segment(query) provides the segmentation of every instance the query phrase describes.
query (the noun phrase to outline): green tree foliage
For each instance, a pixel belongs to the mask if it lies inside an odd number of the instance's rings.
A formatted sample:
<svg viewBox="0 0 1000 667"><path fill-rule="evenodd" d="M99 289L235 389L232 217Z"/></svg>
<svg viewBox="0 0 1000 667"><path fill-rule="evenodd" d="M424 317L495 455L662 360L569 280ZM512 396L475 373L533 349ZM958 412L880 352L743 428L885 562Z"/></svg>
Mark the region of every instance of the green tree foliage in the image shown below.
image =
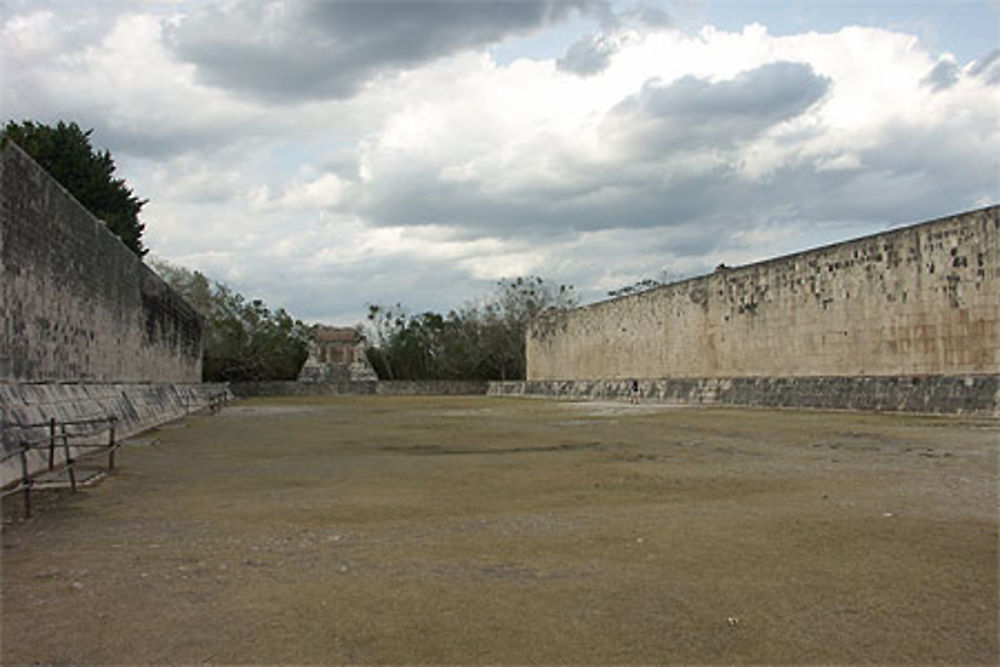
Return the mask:
<svg viewBox="0 0 1000 667"><path fill-rule="evenodd" d="M75 123L67 124L61 121L54 127L27 121L17 124L10 120L3 130L3 141L11 140L19 146L75 197L86 209L99 219L135 253L142 258L147 252L141 241L144 225L139 222L138 215L147 201L136 197L123 179L114 178L115 165L109 151L95 152L90 143L91 130L84 131Z"/></svg>
<svg viewBox="0 0 1000 667"><path fill-rule="evenodd" d="M543 311L552 308L568 308L576 305L577 299L572 286L550 284L535 276L500 280L494 293L482 303L468 306L444 316L430 311L411 316L401 304L390 307L369 305L367 335L371 345L367 356L381 379L523 379L525 375L525 333L530 322Z"/></svg>
<svg viewBox="0 0 1000 667"><path fill-rule="evenodd" d="M221 282L212 283L204 274L161 261L152 261L153 268L205 318L203 362L203 377L206 382L229 382L295 379L308 355L309 328L299 321L294 319L282 308L271 312L262 300L248 300Z"/></svg>

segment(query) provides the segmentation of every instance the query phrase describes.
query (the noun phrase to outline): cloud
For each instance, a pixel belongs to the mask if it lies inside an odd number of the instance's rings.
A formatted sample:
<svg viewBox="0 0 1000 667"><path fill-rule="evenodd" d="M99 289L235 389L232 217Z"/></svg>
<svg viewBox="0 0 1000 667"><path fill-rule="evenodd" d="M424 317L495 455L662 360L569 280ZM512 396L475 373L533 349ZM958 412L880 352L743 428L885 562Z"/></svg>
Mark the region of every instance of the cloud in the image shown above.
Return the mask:
<svg viewBox="0 0 1000 667"><path fill-rule="evenodd" d="M686 76L667 84L655 79L647 82L638 93L621 102L609 115L605 130L611 143L627 144L631 155L653 155L676 149L698 147L725 148L738 141L746 141L775 124L798 116L822 98L830 84L829 79L817 75L807 63L775 62L739 74L731 80L715 82L692 76Z"/></svg>
<svg viewBox="0 0 1000 667"><path fill-rule="evenodd" d="M971 76L978 78L990 85L1000 85L1000 49L994 49L984 57L976 61L972 66L969 72Z"/></svg>
<svg viewBox="0 0 1000 667"><path fill-rule="evenodd" d="M188 67L176 61L162 48L163 17L129 12L81 12L71 3L65 13L46 10L11 16L0 25L5 44L15 44L0 57L4 111L16 120L27 119L50 123L65 119L95 130L93 138L97 146L110 149L116 154L160 159L185 152L220 149L277 126L273 119L265 120L259 108L194 83Z"/></svg>
<svg viewBox="0 0 1000 667"><path fill-rule="evenodd" d="M563 56L556 60L556 68L561 71L585 77L600 73L609 67L614 56L627 45L641 40L644 33L661 31L673 28L674 24L672 17L661 7L643 3L636 6L624 8L616 11L607 5L602 12L595 12L603 29L599 32L585 35L571 44Z"/></svg>
<svg viewBox="0 0 1000 667"><path fill-rule="evenodd" d="M556 65L559 70L573 73L582 76L586 76L598 73L606 69L609 65L612 57L618 50L619 46L614 38L606 35L594 34L588 35L573 43L564 56L557 61Z"/></svg>
<svg viewBox="0 0 1000 667"><path fill-rule="evenodd" d="M58 58L68 52L77 51L104 38L113 27L124 2L117 0L102 2L102 11L94 11L83 3L68 3L57 0L15 0L0 3L0 18L3 22L0 31L4 45L5 57L16 60L24 65L34 59Z"/></svg>
<svg viewBox="0 0 1000 667"><path fill-rule="evenodd" d="M407 68L466 49L486 46L509 36L537 30L567 18L574 11L596 8L599 0L520 0L516 2L461 2L454 0L383 0L378 2L306 0L260 0L205 7L183 19L168 32L169 43L178 57L197 66L198 79L210 85L273 101L283 101L349 97L378 74Z"/></svg>
<svg viewBox="0 0 1000 667"><path fill-rule="evenodd" d="M494 137L494 143L475 147L473 155L464 153L472 144L462 120L471 98L463 96L415 114L410 108L399 122L421 128L420 134L396 129L373 139L360 151L366 174L359 206L366 219L378 225L443 225L506 238L530 238L538 242L588 230L651 226L696 219L725 201L748 203L766 196L767 190L742 181L740 145L804 112L824 97L830 83L806 65L778 61L718 82L686 76L669 84L653 82L599 113L592 112L562 126L548 126L543 115L546 99L525 101L526 109L519 109L517 98L508 101L507 113L528 115L524 121L504 129L504 118L478 113L472 130ZM573 78L551 94L570 100L580 79ZM499 81L481 83L490 90L503 88ZM472 98L471 104L480 111L488 106Z"/></svg>
<svg viewBox="0 0 1000 667"><path fill-rule="evenodd" d="M632 20L643 26L656 29L665 29L674 27L675 22L672 16L661 6L647 4L643 3L632 9L623 12L623 16L628 20Z"/></svg>
<svg viewBox="0 0 1000 667"><path fill-rule="evenodd" d="M403 302L417 309L447 310L489 290L496 278L529 272L576 285L585 300L669 268L678 277L708 271L721 262L734 265L997 201L1000 130L1000 54L991 53L965 67L929 51L911 34L870 28L773 36L760 24L733 33L708 27L692 33L669 28L669 18L581 3L435 3L424 12L399 3L97 3L101 11L41 0L7 3L0 14L2 90L5 112L47 123L63 118L94 128L95 143L112 150L121 174L149 204L143 211L149 247L169 259L202 271L302 318L349 324L362 315L366 302ZM496 61L485 45L535 29L534 39L552 40L546 54ZM592 12L583 20L556 22L582 10Z"/></svg>
<svg viewBox="0 0 1000 667"><path fill-rule="evenodd" d="M929 86L934 90L943 90L949 88L958 81L960 72L958 67L953 59L941 59L934 67L921 81L925 85Z"/></svg>

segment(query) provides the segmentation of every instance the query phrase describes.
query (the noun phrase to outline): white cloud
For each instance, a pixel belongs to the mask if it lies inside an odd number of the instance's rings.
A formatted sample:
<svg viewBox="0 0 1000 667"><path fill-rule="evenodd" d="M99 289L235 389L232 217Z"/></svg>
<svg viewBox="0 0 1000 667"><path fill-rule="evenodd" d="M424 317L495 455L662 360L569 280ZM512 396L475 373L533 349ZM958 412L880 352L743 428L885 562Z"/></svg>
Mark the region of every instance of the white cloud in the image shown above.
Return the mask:
<svg viewBox="0 0 1000 667"><path fill-rule="evenodd" d="M0 33L4 43L8 58L23 63L30 59L43 59L58 55L58 23L53 11L42 11L11 17L4 25Z"/></svg>
<svg viewBox="0 0 1000 667"><path fill-rule="evenodd" d="M14 119L75 120L94 129L94 141L115 153L121 174L146 199L147 245L168 259L188 264L307 319L358 318L367 302L397 302L444 311L488 290L496 279L531 272L576 285L586 299L669 268L678 277L744 262L997 201L1000 160L1000 56L989 54L961 67L952 56L930 52L913 35L873 27L775 37L761 24L732 33L709 27L687 33L671 28L667 17L604 19L603 33L591 24L543 59L521 57L499 64L483 49L506 35L539 29L575 11L572 6L534 4L467 37L461 30L475 11L442 28L429 17L405 12L401 25L425 25L427 33L397 45L384 45L392 27L355 21L349 49L314 43L297 55L286 52L304 35L346 36L338 3L257 3L214 6L176 4L156 15L130 2L90 12L53 5L15 4L0 21L3 104ZM240 13L271 21L236 29ZM302 17L320 11L325 22L309 27ZM357 62L360 68L343 73L330 68ZM434 34L448 37L439 47L426 42ZM385 49L365 47L365 35Z"/></svg>
<svg viewBox="0 0 1000 667"><path fill-rule="evenodd" d="M287 186L276 206L290 210L322 210L336 208L345 204L351 195L352 185L334 173L327 173L307 182L294 181Z"/></svg>

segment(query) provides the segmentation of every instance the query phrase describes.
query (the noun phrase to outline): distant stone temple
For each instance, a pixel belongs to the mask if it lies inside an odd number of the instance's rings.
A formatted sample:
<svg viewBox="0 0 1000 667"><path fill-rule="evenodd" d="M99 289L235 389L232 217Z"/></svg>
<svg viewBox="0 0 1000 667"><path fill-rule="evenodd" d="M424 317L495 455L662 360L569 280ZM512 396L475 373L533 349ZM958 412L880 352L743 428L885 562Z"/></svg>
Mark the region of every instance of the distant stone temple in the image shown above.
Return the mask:
<svg viewBox="0 0 1000 667"><path fill-rule="evenodd" d="M365 354L365 340L361 332L354 328L335 327L316 325L313 329L309 349L309 356L302 369L298 378L300 382L323 383L357 381L375 381L377 377Z"/></svg>

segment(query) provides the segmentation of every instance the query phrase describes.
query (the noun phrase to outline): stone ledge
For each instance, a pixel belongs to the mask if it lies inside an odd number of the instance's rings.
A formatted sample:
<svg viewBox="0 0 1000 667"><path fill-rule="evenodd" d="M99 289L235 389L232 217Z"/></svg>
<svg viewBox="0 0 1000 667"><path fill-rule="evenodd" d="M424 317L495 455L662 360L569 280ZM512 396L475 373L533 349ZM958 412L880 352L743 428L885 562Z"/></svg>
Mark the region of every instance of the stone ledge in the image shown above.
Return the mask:
<svg viewBox="0 0 1000 667"><path fill-rule="evenodd" d="M209 407L217 397L232 398L228 385L203 383L193 384L167 383L133 384L127 383L19 383L0 385L0 452L5 453L18 450L21 438L36 439L46 437L47 428L21 428L22 425L45 423L53 417L59 422L112 416L116 418L115 427L116 438L122 439ZM20 457L13 457L0 466L0 486L5 486L21 477ZM32 472L48 466L40 451L36 450L29 454L29 466Z"/></svg>
<svg viewBox="0 0 1000 667"><path fill-rule="evenodd" d="M641 400L693 405L721 405L855 410L859 411L978 415L1000 417L1000 374L978 374L974 375L938 375L774 377L688 378L667 378L638 380ZM609 379L603 380L491 382L488 396L533 396L570 399L628 400L630 380Z"/></svg>
<svg viewBox="0 0 1000 667"><path fill-rule="evenodd" d="M233 395L241 398L257 396L281 396L352 395L374 394L379 395L485 395L489 388L490 383L485 381L438 380L427 380L423 381L353 381L320 383L314 382L282 381L231 383Z"/></svg>

